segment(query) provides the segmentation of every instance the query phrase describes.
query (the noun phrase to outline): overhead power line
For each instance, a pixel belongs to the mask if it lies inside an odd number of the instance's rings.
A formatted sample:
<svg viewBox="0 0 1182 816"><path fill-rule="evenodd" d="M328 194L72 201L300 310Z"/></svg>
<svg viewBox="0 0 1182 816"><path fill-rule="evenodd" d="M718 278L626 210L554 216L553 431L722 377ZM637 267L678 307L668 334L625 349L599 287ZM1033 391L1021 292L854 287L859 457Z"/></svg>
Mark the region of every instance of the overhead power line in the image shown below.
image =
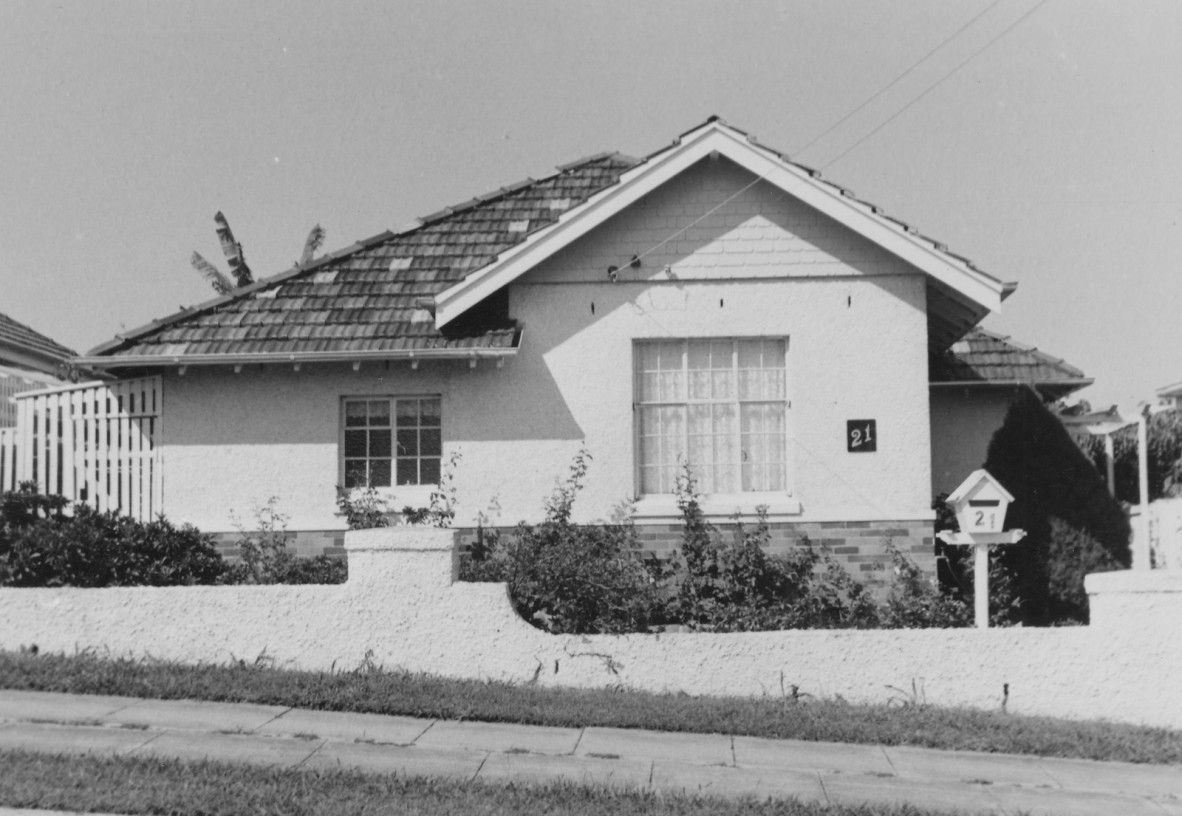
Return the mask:
<svg viewBox="0 0 1182 816"><path fill-rule="evenodd" d="M932 91L950 78L974 59L989 48L1024 21L1045 4L1048 0L1041 0L1037 4L983 46L972 53L968 57L901 108L840 154L823 165L820 169L825 169L836 163L876 134L921 100Z"/></svg>
<svg viewBox="0 0 1182 816"><path fill-rule="evenodd" d="M945 38L938 44L888 83L857 106L835 123L802 146L794 151L795 155L801 153L835 130L908 75L1000 3L1002 0L995 0L993 2L950 35Z"/></svg>

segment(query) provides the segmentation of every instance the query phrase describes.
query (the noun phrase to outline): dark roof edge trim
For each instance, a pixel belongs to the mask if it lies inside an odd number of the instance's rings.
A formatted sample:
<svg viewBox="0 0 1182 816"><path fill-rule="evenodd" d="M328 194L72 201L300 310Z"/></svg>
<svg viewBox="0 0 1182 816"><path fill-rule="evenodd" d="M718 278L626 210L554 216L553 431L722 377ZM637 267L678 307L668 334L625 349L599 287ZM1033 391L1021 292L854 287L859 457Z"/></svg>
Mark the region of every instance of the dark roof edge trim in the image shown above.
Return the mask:
<svg viewBox="0 0 1182 816"><path fill-rule="evenodd" d="M279 365L300 362L354 362L370 360L431 360L450 359L459 360L516 356L518 350L517 346L506 348L436 349L309 352L272 352L224 354L158 355L128 355L115 357L91 356L74 358L73 363L99 368L162 367L212 365L229 365L262 363Z"/></svg>
<svg viewBox="0 0 1182 816"><path fill-rule="evenodd" d="M1081 378L1041 379L1001 379L942 381L929 381L929 387L974 387L997 386L1020 386L1047 387L1070 386L1074 388L1081 388L1094 384L1094 378L1081 377Z"/></svg>

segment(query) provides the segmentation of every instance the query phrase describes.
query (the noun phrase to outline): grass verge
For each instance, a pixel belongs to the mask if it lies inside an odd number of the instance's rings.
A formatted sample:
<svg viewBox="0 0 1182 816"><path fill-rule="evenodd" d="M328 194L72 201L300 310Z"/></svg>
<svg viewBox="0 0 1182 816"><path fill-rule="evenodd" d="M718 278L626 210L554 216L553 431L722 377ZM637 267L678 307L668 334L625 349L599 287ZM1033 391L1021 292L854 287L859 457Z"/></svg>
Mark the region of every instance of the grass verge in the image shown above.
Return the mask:
<svg viewBox="0 0 1182 816"><path fill-rule="evenodd" d="M0 652L0 688L170 699L195 699L458 720L474 720L570 727L605 726L679 732L712 733L835 742L896 745L1159 764L1182 764L1182 731L1102 722L1081 722L924 705L915 695L900 694L896 705L856 705L789 694L756 698L697 697L629 691L561 689L503 683L455 680L365 666L351 671L320 672L281 670L263 664L187 665L149 659L111 658L84 651L74 656Z"/></svg>
<svg viewBox="0 0 1182 816"><path fill-rule="evenodd" d="M173 816L256 816L262 812L298 816L317 814L520 814L568 814L572 816L624 814L694 816L934 816L935 811L907 806L848 806L807 803L794 799L728 799L613 789L570 783L506 784L369 774L350 770L299 770L141 758L67 757L16 751L0 751L0 806L130 814L169 814ZM45 787L47 778L55 781L52 790Z"/></svg>

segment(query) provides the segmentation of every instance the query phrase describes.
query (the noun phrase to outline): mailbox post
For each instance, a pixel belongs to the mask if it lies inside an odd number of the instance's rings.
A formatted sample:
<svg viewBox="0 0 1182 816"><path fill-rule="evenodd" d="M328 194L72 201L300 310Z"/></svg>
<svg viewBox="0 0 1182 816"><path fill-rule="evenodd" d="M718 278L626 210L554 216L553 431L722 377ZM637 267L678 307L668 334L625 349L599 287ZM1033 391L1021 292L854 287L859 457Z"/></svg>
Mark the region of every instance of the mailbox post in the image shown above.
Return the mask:
<svg viewBox="0 0 1182 816"><path fill-rule="evenodd" d="M1026 535L1024 530L1003 531L1005 516L1013 497L993 476L982 468L973 472L947 499L947 504L954 510L961 532L942 531L937 535L944 543L974 547L975 621L977 628L988 628L989 614L989 549L990 545L1016 543Z"/></svg>

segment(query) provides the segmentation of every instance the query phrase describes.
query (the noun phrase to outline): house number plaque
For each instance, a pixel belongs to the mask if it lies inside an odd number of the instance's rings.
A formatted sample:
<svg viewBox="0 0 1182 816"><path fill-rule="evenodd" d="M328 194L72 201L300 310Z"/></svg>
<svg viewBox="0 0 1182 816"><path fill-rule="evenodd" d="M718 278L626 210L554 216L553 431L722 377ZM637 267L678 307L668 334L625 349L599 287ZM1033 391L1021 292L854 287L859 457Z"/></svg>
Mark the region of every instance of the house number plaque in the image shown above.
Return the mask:
<svg viewBox="0 0 1182 816"><path fill-rule="evenodd" d="M859 420L847 420L847 452L875 452L877 440L876 419L861 419Z"/></svg>

